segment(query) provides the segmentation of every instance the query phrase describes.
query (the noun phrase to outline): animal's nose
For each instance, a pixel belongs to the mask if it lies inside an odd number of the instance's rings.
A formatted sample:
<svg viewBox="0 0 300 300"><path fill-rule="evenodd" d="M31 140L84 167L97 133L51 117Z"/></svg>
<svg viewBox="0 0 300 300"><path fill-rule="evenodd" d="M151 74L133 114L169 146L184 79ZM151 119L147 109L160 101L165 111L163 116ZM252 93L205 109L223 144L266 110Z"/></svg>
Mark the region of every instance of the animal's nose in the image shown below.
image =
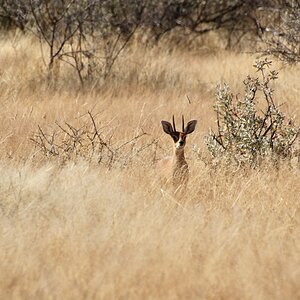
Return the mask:
<svg viewBox="0 0 300 300"><path fill-rule="evenodd" d="M180 140L182 141L179 141L179 145L181 146L184 145L184 141Z"/></svg>

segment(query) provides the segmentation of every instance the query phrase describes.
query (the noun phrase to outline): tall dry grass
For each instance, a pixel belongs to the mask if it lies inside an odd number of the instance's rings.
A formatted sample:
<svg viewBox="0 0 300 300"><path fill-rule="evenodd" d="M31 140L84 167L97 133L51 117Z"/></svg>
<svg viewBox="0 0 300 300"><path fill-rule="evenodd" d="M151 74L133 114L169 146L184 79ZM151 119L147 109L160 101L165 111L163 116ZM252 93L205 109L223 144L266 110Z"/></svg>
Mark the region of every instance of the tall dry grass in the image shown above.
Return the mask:
<svg viewBox="0 0 300 300"><path fill-rule="evenodd" d="M300 170L283 165L279 171L269 168L232 173L224 168L214 172L202 159L206 154L203 137L214 123L213 106L215 84L225 80L235 92L243 92L242 79L252 71L253 56L228 52L199 56L182 51L133 47L123 54L115 66L113 76L101 89L95 86L85 91L77 90L76 79L67 68L60 69L60 78L55 87L47 86L38 44L26 37L13 42L3 38L0 49L0 151L1 155L0 170L1 243L0 250L0 299L298 299L300 295L299 283L300 273L300 241L299 218ZM142 130L149 133L138 141L143 145L157 138L160 146L157 154L158 158L172 151L172 141L160 129L160 120L184 113L186 117L199 120L197 130L189 137L186 151L192 174L187 195L180 206L175 206L171 197L161 194L156 176L156 171L151 162L154 149L150 148L133 158L133 163L125 168L114 167L110 170L82 160L70 161L62 165L54 158L44 158L30 140L39 125L52 131L55 121L80 125L87 111L92 111L100 124L113 134L113 143L126 142ZM299 120L299 68L278 65L281 70L275 94L276 101L285 103L284 111Z"/></svg>

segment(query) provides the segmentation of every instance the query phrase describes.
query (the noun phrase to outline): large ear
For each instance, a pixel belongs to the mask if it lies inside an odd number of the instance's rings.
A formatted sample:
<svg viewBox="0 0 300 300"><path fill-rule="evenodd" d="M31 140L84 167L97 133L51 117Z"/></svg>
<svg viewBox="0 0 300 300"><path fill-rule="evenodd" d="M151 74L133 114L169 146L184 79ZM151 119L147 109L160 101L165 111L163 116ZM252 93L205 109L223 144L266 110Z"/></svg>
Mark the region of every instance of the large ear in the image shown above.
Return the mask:
<svg viewBox="0 0 300 300"><path fill-rule="evenodd" d="M170 135L172 135L173 131L172 125L169 123L170 122L164 121L162 119L161 123L163 127L164 132Z"/></svg>
<svg viewBox="0 0 300 300"><path fill-rule="evenodd" d="M193 132L195 129L197 122L197 120L191 120L191 122L190 120L185 128L184 132L185 134L189 134Z"/></svg>

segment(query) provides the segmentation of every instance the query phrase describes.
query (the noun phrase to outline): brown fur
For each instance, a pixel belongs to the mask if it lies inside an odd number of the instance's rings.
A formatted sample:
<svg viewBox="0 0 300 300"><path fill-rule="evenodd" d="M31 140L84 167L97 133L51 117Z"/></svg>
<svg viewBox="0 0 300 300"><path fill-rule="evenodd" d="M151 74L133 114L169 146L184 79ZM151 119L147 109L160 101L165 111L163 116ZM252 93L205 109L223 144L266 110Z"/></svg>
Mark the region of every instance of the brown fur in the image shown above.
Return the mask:
<svg viewBox="0 0 300 300"><path fill-rule="evenodd" d="M188 165L185 159L177 156L169 156L161 160L158 164L160 171L160 175L162 186L165 188L171 188L175 193L185 187L188 181L189 172Z"/></svg>
<svg viewBox="0 0 300 300"><path fill-rule="evenodd" d="M189 170L188 165L186 161L184 153L184 149L186 142L186 136L194 131L197 121L195 120L189 122L186 128L184 128L184 120L182 117L183 125L183 132L176 131L175 127L174 116L173 119L173 128L170 122L162 121L164 131L172 137L174 141L174 147L173 156L166 157L160 161L158 165L160 170L160 175L163 188L171 188L176 195L181 194L181 192L185 190L189 177Z"/></svg>

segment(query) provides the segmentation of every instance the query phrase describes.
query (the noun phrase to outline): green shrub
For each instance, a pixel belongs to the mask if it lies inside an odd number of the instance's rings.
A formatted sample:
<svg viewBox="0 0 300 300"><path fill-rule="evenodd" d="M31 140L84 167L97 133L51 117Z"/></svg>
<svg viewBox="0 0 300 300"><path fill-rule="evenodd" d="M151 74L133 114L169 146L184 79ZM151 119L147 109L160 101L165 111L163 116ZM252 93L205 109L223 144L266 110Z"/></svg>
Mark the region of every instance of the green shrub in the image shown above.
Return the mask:
<svg viewBox="0 0 300 300"><path fill-rule="evenodd" d="M238 95L234 96L227 84L219 85L216 90L216 102L214 108L216 114L217 129L216 133L212 131L206 136L206 142L213 159L214 164L225 163L241 165L249 165L254 168L259 165L264 161L269 160L277 166L280 160L290 160L298 154L295 146L299 133L299 127L294 124L293 120L289 119L280 111L279 106L274 103L273 98L273 91L269 85L277 79L278 72L270 69L272 62L267 59L260 61L256 61L254 66L261 75L257 78L249 76L244 80L245 90L245 95L241 100ZM262 110L258 109L264 106Z"/></svg>

